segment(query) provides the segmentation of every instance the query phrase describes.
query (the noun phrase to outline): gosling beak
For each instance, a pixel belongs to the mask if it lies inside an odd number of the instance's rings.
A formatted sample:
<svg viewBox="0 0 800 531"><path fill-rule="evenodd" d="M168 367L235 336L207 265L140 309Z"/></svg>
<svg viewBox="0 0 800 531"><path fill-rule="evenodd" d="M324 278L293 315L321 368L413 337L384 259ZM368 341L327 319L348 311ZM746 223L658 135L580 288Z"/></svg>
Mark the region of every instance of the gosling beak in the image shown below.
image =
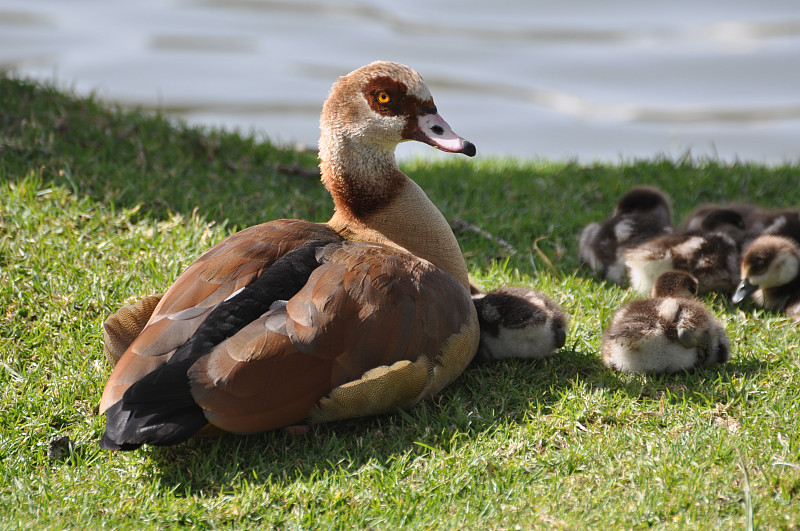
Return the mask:
<svg viewBox="0 0 800 531"><path fill-rule="evenodd" d="M758 286L752 285L746 277L740 283L737 288L731 299L734 304L738 304L751 295L755 291L758 289Z"/></svg>
<svg viewBox="0 0 800 531"><path fill-rule="evenodd" d="M439 114L435 112L423 112L418 115L418 123L417 127L412 134L413 139L430 145L442 151L453 153L461 153L471 157L475 155L476 151L475 145L454 133L448 124Z"/></svg>

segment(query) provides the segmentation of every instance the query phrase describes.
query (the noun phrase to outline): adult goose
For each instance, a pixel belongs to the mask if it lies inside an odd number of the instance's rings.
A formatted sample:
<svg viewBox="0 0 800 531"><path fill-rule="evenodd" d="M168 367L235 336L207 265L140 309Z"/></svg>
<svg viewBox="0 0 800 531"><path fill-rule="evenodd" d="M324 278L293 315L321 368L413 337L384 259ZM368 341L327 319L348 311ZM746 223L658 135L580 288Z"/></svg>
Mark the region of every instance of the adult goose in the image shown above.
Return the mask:
<svg viewBox="0 0 800 531"><path fill-rule="evenodd" d="M475 155L475 146L455 134L438 113L428 88L416 71L397 63L375 62L343 76L333 86L321 113L319 152L322 181L333 197L335 212L327 224L283 219L251 227L222 240L186 269L158 302L146 325L127 347L111 373L99 407L106 415L106 431L99 443L105 449L132 450L144 444L169 445L182 442L209 425L228 432L253 433L305 422L321 422L377 414L413 405L450 384L472 360L479 342L478 318L470 296L467 270L458 244L444 217L416 184L399 170L393 153L398 142L417 140L447 152Z"/></svg>

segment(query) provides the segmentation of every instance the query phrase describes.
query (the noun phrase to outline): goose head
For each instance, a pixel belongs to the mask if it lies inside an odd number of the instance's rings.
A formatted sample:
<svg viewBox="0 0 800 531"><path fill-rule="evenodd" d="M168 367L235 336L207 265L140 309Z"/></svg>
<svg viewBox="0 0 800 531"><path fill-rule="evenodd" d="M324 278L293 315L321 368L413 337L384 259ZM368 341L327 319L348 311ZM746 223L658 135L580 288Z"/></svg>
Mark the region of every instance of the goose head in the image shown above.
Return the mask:
<svg viewBox="0 0 800 531"><path fill-rule="evenodd" d="M754 240L746 250L741 261L741 282L732 298L733 303L738 304L757 290L768 290L789 284L800 275L800 249L794 241L786 237L770 235L762 235Z"/></svg>
<svg viewBox="0 0 800 531"><path fill-rule="evenodd" d="M475 146L454 133L445 120L439 115L431 93L420 75L412 69L398 63L379 61L360 68L340 78L333 86L323 108L320 121L320 157L323 162L336 161L346 156L352 159L354 151L359 155L359 159L393 163L395 146L404 141L420 141L443 151L474 156L476 152Z"/></svg>

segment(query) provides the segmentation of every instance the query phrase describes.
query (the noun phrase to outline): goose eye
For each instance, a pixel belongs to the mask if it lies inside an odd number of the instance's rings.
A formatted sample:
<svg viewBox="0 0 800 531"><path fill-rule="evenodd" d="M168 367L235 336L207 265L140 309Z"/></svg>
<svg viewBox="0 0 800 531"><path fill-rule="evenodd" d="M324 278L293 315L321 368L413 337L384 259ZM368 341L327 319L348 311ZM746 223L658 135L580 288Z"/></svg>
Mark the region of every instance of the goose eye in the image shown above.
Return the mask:
<svg viewBox="0 0 800 531"><path fill-rule="evenodd" d="M385 92L380 92L377 96L377 100L382 104L388 104L391 100L391 98L389 94Z"/></svg>

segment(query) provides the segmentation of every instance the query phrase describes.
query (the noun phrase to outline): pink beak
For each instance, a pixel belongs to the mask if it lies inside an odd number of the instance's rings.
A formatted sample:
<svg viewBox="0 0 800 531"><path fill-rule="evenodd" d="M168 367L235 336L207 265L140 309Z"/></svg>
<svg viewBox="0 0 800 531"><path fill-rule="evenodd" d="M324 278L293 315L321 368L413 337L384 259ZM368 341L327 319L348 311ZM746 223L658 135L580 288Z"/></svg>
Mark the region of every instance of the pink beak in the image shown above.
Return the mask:
<svg viewBox="0 0 800 531"><path fill-rule="evenodd" d="M471 157L476 154L476 148L472 143L455 134L445 120L437 113L427 113L418 116L418 127L414 130L413 135L414 139L432 146L443 151L453 153L461 153Z"/></svg>

